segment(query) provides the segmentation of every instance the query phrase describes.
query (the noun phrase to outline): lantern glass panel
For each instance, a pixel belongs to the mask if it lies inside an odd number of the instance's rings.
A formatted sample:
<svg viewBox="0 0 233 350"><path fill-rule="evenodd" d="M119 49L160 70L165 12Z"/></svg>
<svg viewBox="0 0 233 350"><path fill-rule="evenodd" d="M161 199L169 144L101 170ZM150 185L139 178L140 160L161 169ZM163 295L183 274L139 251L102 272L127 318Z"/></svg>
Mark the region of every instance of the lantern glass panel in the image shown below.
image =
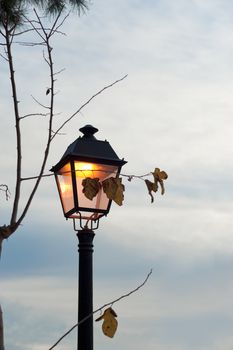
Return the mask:
<svg viewBox="0 0 233 350"><path fill-rule="evenodd" d="M74 208L73 187L72 183L72 179L71 168L70 163L68 163L56 173L58 189L59 189L60 196L64 212L65 213Z"/></svg>
<svg viewBox="0 0 233 350"><path fill-rule="evenodd" d="M76 181L78 197L79 207L82 208L87 208L91 211L93 208L95 213L96 209L97 210L103 211L108 209L109 201L110 201L107 197L102 188L99 191L96 197L93 198L93 200L89 200L82 192L83 189L82 182L86 177L93 178L99 178L100 183L106 179L112 177L116 177L118 169L118 167L116 166L100 164L96 164L92 163L75 161L74 163L75 167Z"/></svg>

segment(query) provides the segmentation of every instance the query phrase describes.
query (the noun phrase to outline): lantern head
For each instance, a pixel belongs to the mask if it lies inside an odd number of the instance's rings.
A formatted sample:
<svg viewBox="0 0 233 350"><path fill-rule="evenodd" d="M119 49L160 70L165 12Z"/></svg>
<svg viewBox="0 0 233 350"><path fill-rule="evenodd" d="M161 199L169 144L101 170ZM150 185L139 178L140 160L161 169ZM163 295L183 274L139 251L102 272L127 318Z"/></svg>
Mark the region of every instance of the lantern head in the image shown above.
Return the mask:
<svg viewBox="0 0 233 350"><path fill-rule="evenodd" d="M100 183L106 179L111 177L115 177L119 176L121 168L126 162L124 159L120 159L107 141L103 141L97 140L94 134L99 130L90 125L87 125L79 129L83 134L69 146L59 162L50 170L54 173L59 194L65 218L92 220L95 221L101 217L108 214L111 206L111 202L101 188L96 196L90 201L83 193L83 187L82 183L85 178L98 178Z"/></svg>

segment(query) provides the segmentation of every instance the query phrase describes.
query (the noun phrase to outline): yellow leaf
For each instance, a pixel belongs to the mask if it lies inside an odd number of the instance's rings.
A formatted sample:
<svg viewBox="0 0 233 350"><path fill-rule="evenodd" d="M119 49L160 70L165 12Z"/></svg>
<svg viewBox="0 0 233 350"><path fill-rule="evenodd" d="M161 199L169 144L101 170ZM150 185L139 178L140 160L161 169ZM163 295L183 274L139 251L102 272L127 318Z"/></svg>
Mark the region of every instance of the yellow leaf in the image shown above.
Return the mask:
<svg viewBox="0 0 233 350"><path fill-rule="evenodd" d="M104 334L112 339L117 329L118 323L115 317L117 317L117 315L113 309L112 308L108 308L104 311L103 315L96 319L96 321L99 321L103 319L104 321L102 325L102 329Z"/></svg>
<svg viewBox="0 0 233 350"><path fill-rule="evenodd" d="M108 198L112 200L120 206L122 205L124 197L124 195L123 193L125 189L124 185L122 183L122 178L115 178L111 177L103 181L102 184L104 193L106 194Z"/></svg>
<svg viewBox="0 0 233 350"><path fill-rule="evenodd" d="M94 178L94 179L87 177L89 178L86 178L82 181L83 189L82 191L86 197L90 200L91 200L96 196L99 191L101 187L101 185L99 182L99 178Z"/></svg>

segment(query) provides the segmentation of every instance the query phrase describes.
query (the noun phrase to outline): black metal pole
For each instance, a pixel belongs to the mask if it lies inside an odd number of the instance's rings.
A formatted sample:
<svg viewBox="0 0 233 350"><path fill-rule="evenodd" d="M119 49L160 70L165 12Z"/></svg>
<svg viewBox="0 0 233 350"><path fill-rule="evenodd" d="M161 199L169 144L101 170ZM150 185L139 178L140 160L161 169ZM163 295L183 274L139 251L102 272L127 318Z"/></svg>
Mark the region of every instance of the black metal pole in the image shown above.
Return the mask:
<svg viewBox="0 0 233 350"><path fill-rule="evenodd" d="M93 350L93 288L93 260L92 262L93 246L94 232L89 229L78 230L77 236L79 241L79 270L78 293L78 322L82 321L86 316L91 315L90 317L78 326L78 335L77 350Z"/></svg>

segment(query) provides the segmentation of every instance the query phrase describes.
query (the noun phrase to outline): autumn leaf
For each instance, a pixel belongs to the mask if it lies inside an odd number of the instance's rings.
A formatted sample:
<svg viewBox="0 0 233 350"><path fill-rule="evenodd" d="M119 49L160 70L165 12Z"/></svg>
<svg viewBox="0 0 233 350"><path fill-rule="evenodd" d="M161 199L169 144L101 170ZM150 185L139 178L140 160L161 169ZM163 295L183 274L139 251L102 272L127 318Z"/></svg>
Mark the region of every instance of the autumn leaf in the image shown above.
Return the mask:
<svg viewBox="0 0 233 350"><path fill-rule="evenodd" d="M83 189L82 191L86 197L90 200L91 200L96 196L99 191L101 187L101 185L99 181L99 178L88 178L90 177L86 178L82 181Z"/></svg>
<svg viewBox="0 0 233 350"><path fill-rule="evenodd" d="M164 184L163 180L166 180L168 177L167 173L164 171L160 171L160 169L159 168L155 168L154 172L150 173L152 174L154 178L154 182L152 182L146 179L145 182L146 185L150 196L151 198L151 203L155 202L154 201L154 198L152 192L157 192L158 188L158 184L160 185L161 189L161 194L163 195L165 192Z"/></svg>
<svg viewBox="0 0 233 350"><path fill-rule="evenodd" d="M116 178L110 177L102 182L103 190L107 197L112 200L120 206L122 205L124 197L124 195L123 193L125 189L125 187L122 183L122 178Z"/></svg>
<svg viewBox="0 0 233 350"><path fill-rule="evenodd" d="M114 310L110 307L109 309L108 307L100 317L95 320L98 321L99 321L103 319L104 321L102 325L102 329L104 334L109 337L112 338L113 338L115 333L117 329L118 323L116 319L117 315Z"/></svg>
<svg viewBox="0 0 233 350"><path fill-rule="evenodd" d="M158 186L157 183L154 183L150 181L147 178L145 181L149 194L151 197L151 203L155 202L154 201L154 198L152 194L152 191L155 192L158 190Z"/></svg>
<svg viewBox="0 0 233 350"><path fill-rule="evenodd" d="M159 168L155 168L154 172L152 172L152 174L154 177L154 183L160 184L161 190L161 192L162 196L165 192L164 184L163 180L166 180L168 177L167 173L164 171L160 171L160 169Z"/></svg>

